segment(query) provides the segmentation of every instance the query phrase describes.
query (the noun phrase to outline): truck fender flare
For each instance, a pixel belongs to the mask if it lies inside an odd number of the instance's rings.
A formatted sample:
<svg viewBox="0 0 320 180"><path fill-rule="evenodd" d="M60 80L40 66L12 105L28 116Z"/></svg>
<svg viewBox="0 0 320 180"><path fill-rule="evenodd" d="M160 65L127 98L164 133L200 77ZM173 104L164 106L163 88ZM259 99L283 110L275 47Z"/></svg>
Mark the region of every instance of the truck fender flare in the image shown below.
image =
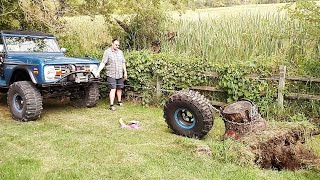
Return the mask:
<svg viewBox="0 0 320 180"><path fill-rule="evenodd" d="M30 69L27 69L27 73L28 72L32 82L35 84L37 84L37 81L32 72Z"/></svg>
<svg viewBox="0 0 320 180"><path fill-rule="evenodd" d="M27 72L27 73L29 76L31 80L34 84L37 84L37 81L33 74L31 70L25 67L16 67L11 71L13 72L10 77L9 80L10 83L12 77L15 72L15 71L19 70L23 70L23 71Z"/></svg>

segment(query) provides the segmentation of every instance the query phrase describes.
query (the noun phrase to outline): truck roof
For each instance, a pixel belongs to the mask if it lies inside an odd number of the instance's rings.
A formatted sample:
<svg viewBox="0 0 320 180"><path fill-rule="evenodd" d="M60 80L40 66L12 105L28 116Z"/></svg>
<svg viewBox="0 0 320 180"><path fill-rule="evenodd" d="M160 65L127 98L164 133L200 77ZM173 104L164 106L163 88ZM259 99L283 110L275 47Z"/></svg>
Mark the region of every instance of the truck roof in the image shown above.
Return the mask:
<svg viewBox="0 0 320 180"><path fill-rule="evenodd" d="M22 35L40 36L53 37L55 36L52 34L39 32L27 31L10 30L1 30L0 33L3 34Z"/></svg>

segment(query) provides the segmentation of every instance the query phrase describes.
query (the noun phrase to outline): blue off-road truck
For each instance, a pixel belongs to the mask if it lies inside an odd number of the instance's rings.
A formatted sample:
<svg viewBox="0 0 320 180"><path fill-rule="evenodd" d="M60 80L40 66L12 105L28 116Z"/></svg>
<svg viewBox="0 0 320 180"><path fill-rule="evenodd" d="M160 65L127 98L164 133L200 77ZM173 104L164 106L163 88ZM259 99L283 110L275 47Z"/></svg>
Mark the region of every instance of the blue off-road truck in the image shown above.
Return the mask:
<svg viewBox="0 0 320 180"><path fill-rule="evenodd" d="M50 98L69 97L72 105L79 107L93 107L97 104L99 97L99 91L97 81L93 74L97 69L99 63L97 59L91 58L71 58L64 55L65 49L59 47L55 37L51 34L35 32L19 31L3 31L0 31L0 93L7 93L7 102L13 118L20 121L28 121L38 119L41 115L44 98Z"/></svg>

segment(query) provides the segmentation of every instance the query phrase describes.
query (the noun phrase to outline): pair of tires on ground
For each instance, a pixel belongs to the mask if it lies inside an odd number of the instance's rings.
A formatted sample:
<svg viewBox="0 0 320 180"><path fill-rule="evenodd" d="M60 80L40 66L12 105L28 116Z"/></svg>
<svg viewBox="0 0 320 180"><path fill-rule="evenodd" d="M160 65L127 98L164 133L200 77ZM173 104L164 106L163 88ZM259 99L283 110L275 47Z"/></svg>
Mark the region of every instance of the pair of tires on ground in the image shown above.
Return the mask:
<svg viewBox="0 0 320 180"><path fill-rule="evenodd" d="M193 138L199 138L199 139L203 137L212 129L214 121L214 108L209 100L202 95L198 92L190 90L185 90L183 91L179 91L170 96L164 107L164 117L167 124L170 129L176 134Z"/></svg>
<svg viewBox="0 0 320 180"><path fill-rule="evenodd" d="M11 113L13 118L20 121L30 121L38 119L40 117L43 107L43 100L42 96L40 92L32 82L28 81L20 81L14 83L10 85L7 95L7 102ZM83 88L83 95L79 98L70 98L72 105L78 107L94 107L97 103L99 99L99 93L98 84L94 83L90 83L88 86Z"/></svg>

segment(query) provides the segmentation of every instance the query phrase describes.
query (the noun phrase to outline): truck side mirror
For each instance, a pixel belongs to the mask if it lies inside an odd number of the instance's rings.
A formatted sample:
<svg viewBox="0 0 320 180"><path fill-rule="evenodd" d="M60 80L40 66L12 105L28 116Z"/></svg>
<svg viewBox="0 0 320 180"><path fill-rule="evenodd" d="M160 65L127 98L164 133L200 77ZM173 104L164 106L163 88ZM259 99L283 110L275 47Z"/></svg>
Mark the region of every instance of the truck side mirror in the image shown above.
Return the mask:
<svg viewBox="0 0 320 180"><path fill-rule="evenodd" d="M66 51L67 53L67 49L65 48L61 48L61 52L65 53Z"/></svg>

